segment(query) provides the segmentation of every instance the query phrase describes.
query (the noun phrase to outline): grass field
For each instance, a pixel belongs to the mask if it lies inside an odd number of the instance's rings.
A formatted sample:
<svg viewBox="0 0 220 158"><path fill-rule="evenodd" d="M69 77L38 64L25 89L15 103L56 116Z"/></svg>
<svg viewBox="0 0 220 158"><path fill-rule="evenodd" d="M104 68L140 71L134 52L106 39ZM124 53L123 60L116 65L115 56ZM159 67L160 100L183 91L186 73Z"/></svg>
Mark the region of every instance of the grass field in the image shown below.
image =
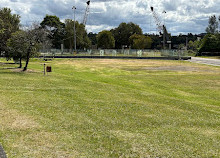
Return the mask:
<svg viewBox="0 0 220 158"><path fill-rule="evenodd" d="M30 62L29 72L21 72L17 69L12 69L18 65L4 64L1 58L0 63L0 142L3 146L9 158L38 157L60 158L85 157L114 157L139 157L144 158L153 157L181 157L220 157L220 67L208 66L190 63L186 61L129 60L83 59L67 59L48 61L46 65L51 65L53 73L43 76L43 61L35 59Z"/></svg>

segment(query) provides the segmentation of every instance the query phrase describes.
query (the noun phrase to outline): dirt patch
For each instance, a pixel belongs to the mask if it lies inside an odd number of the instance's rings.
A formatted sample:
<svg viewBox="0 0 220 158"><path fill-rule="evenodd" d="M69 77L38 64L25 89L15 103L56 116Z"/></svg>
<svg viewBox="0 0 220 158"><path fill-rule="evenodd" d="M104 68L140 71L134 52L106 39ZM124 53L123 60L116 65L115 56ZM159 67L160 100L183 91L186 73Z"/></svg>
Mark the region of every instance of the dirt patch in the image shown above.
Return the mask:
<svg viewBox="0 0 220 158"><path fill-rule="evenodd" d="M163 66L159 67L146 67L142 69L149 70L156 70L171 71L200 71L200 69L196 67L182 66Z"/></svg>
<svg viewBox="0 0 220 158"><path fill-rule="evenodd" d="M23 72L30 73L34 73L38 72L38 71L30 69L28 69L25 71L22 70L24 69L16 68L11 71L16 72Z"/></svg>

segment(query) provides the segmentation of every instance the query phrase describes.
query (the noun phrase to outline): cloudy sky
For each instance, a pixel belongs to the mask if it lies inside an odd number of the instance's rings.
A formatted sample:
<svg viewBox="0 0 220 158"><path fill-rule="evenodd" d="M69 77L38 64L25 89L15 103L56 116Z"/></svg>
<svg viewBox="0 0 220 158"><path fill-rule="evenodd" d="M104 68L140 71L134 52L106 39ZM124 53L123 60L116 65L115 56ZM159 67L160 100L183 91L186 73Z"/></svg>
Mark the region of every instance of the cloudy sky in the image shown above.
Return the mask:
<svg viewBox="0 0 220 158"><path fill-rule="evenodd" d="M86 28L88 32L98 32L105 29L109 29L117 27L121 22L133 22L137 24L142 28L144 33L152 33L156 31L156 27L154 19L151 12L150 7L153 6L159 17L162 23L166 22L165 23L169 32L174 35L181 33L185 34L190 32L193 33L200 33L204 32L208 24L208 18L214 14L218 16L220 15L220 0L91 0L90 9L90 14L89 14ZM86 7L87 0L0 0L0 8L5 7L11 8L12 12L21 15L21 23L24 25L28 25L33 22L41 22L46 14L58 16L63 22L65 18L66 19L73 19L73 13L72 6L76 6L76 20L82 22ZM165 9L166 13L162 13Z"/></svg>

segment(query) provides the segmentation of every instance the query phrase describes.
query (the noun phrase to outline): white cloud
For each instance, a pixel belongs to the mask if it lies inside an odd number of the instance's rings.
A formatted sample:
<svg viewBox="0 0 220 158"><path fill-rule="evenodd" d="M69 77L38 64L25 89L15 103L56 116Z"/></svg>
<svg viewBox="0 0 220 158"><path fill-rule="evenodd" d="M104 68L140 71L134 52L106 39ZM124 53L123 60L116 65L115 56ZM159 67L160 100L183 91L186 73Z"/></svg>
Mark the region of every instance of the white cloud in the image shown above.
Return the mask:
<svg viewBox="0 0 220 158"><path fill-rule="evenodd" d="M145 33L157 29L155 24L150 10L150 6L153 6L158 15L162 22L165 19L168 31L172 33L172 34L176 34L180 32L185 33L191 32L194 33L199 33L204 32L208 22L208 17L214 14L220 15L220 0L162 0L120 0L122 1L114 0L91 0L90 16L88 17L87 28L88 31L98 32L104 29L110 29L118 26L122 22L133 22L137 24L142 28ZM57 15L63 21L68 18L73 18L72 5L76 6L76 19L80 22L82 22L84 14L86 8L86 4L87 0L40 0L42 1L34 0L1 0L0 7L8 7L12 9L13 13L19 14L21 17L22 24L28 24L34 21L42 21L46 14ZM166 16L162 13L166 9Z"/></svg>

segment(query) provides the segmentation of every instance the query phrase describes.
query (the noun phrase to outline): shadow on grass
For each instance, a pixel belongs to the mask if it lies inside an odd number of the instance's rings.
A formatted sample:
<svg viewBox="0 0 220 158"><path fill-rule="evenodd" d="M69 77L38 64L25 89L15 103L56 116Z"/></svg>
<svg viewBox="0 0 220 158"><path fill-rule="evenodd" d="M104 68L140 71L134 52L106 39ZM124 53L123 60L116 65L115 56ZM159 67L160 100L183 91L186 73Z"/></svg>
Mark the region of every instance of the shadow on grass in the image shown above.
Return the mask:
<svg viewBox="0 0 220 158"><path fill-rule="evenodd" d="M15 74L18 75L19 74L19 75L23 75L24 74L24 71L22 71L23 69L18 69L18 68L0 68L0 74L2 74L2 75L5 74L6 75L6 74ZM12 70L12 71L6 71L6 70ZM5 71L4 71L5 70Z"/></svg>
<svg viewBox="0 0 220 158"><path fill-rule="evenodd" d="M23 68L11 67L1 68L0 66L0 74L12 74L21 75L28 74L33 73L31 74L36 73L41 73L41 72L30 69L28 69L25 71L23 71Z"/></svg>
<svg viewBox="0 0 220 158"><path fill-rule="evenodd" d="M17 63L8 63L0 62L0 66L1 64L4 65L15 65Z"/></svg>
<svg viewBox="0 0 220 158"><path fill-rule="evenodd" d="M5 70L14 69L18 69L20 68L12 67L8 67L4 68L0 68L0 70Z"/></svg>

